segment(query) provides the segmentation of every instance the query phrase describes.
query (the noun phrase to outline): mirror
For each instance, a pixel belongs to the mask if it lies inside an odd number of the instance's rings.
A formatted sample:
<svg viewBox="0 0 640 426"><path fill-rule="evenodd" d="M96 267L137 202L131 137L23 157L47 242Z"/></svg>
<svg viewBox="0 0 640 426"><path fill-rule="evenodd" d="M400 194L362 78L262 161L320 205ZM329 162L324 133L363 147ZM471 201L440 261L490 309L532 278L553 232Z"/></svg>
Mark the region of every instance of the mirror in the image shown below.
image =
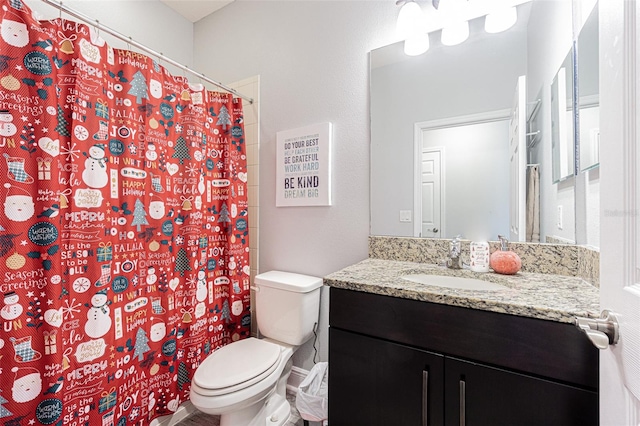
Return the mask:
<svg viewBox="0 0 640 426"><path fill-rule="evenodd" d="M551 87L551 109L552 175L553 182L557 183L569 177L574 175L575 162L574 149L574 86L573 49L570 49L554 78Z"/></svg>
<svg viewBox="0 0 640 426"><path fill-rule="evenodd" d="M597 4L593 9L578 36L578 78L579 140L580 153L579 162L581 171L593 169L599 165L599 70L598 57L599 53L598 34L598 9Z"/></svg>
<svg viewBox="0 0 640 426"><path fill-rule="evenodd" d="M429 34L431 47L424 55L410 57L403 54L402 42L382 47L371 52L371 235L450 237L460 234L467 239L496 239L496 233L509 234L509 176L503 177L500 185L492 181L487 169L474 169L477 165L508 173L508 167L480 156L466 155L467 167L459 168L453 178L446 175L455 169L448 167L448 158L461 158L479 144L480 135L476 138L451 137L445 150L444 171L444 195L441 210L444 226L421 227L423 216L418 210L431 211L415 201L428 190L419 191L416 163L423 160L416 153L422 125L426 123L430 130L457 128L462 124L476 124L499 121L500 116L509 116L512 110L518 77L526 74L527 110L538 100L540 104L535 121L540 134L535 138L535 154L527 153L527 163L539 163L540 183L540 241L549 242L555 234L562 236L560 242L575 242L574 225L573 191L566 188L573 180L554 185L552 178L550 104L552 81L571 47L573 39L571 2L554 2L534 0L518 6L518 20L515 26L502 33L488 35L484 30L484 17L470 20L470 38L458 46L445 46L440 43L440 30ZM496 146L508 146L509 135L507 131L503 138L495 139ZM570 236L561 235L560 228L571 229ZM453 227L456 213L460 218L460 226ZM558 220L560 203L565 220ZM437 229L440 233L426 234L428 229ZM448 198L454 195L459 198L455 203ZM495 226L489 223L488 217L498 222ZM449 184L454 182L458 185L450 189ZM471 116L472 123L463 122Z"/></svg>

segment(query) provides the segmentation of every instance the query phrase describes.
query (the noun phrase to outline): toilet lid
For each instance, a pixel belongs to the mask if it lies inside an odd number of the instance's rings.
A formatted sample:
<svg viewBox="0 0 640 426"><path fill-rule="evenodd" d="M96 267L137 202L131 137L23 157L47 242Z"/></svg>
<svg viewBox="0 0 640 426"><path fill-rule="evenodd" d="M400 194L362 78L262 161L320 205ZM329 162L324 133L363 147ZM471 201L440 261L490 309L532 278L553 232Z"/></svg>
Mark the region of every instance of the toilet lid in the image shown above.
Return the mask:
<svg viewBox="0 0 640 426"><path fill-rule="evenodd" d="M270 373L277 363L280 357L281 348L277 345L266 341L254 338L247 338L222 347L207 357L197 369L194 378L196 385L203 389L210 390L237 389L239 385L245 384L244 388L253 383L254 379L266 372Z"/></svg>

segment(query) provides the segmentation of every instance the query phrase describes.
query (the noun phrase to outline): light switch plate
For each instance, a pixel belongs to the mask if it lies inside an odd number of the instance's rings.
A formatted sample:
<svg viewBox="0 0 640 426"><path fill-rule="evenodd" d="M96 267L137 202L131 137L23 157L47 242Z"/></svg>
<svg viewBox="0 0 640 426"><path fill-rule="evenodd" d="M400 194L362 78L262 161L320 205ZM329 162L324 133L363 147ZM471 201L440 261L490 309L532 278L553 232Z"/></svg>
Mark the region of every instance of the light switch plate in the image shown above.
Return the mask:
<svg viewBox="0 0 640 426"><path fill-rule="evenodd" d="M560 230L564 229L563 228L563 207L562 205L558 205L557 212L557 228Z"/></svg>
<svg viewBox="0 0 640 426"><path fill-rule="evenodd" d="M400 218L400 222L411 222L412 220L412 211L410 210L400 210L399 214Z"/></svg>

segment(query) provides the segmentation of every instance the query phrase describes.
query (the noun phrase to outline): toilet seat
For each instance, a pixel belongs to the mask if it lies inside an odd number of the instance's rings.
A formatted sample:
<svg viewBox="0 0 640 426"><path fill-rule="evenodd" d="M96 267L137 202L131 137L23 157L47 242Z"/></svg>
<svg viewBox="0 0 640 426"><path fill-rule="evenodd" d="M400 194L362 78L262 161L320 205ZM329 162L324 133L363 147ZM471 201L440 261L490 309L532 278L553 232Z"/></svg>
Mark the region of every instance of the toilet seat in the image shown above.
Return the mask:
<svg viewBox="0 0 640 426"><path fill-rule="evenodd" d="M261 381L277 369L281 355L281 347L273 343L255 338L248 338L222 347L207 357L197 369L193 379L198 388L198 393L204 396L213 396L226 394L239 391Z"/></svg>

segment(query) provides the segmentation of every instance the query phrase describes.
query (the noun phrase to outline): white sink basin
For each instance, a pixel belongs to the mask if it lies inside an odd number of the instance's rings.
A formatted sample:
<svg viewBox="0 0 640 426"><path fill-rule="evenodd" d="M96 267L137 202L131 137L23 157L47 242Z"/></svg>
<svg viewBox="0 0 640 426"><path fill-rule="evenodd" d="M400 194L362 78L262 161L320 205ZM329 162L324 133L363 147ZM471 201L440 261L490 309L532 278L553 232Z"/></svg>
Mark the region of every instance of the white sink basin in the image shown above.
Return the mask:
<svg viewBox="0 0 640 426"><path fill-rule="evenodd" d="M413 274L402 276L402 279L409 281L427 285L450 288L468 290L482 290L486 291L507 289L508 287L495 283L487 281L471 278L422 274Z"/></svg>

